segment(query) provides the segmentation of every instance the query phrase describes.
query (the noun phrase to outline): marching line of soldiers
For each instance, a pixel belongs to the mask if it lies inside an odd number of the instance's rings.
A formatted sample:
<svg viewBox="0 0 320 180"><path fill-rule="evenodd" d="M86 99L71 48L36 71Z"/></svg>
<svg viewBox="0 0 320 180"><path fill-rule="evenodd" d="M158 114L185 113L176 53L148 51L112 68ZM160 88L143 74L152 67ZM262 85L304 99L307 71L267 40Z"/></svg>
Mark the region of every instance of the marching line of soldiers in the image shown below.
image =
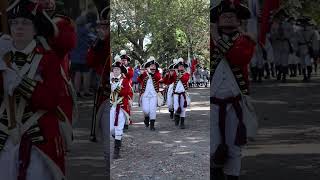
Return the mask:
<svg viewBox="0 0 320 180"><path fill-rule="evenodd" d="M285 83L288 78L294 78L299 76L303 76L303 81L306 82L310 81L312 72L317 72L318 65L320 37L318 33L315 29L316 25L310 17L302 17L298 19L289 16L284 9L280 9L273 17L270 33L268 35L265 45L258 43L256 46L256 51L250 64L251 75L253 82L262 82L262 78L269 79L272 77Z"/></svg>
<svg viewBox="0 0 320 180"><path fill-rule="evenodd" d="M186 71L187 65L182 58L176 59L170 66L170 71L166 73L163 78L159 70L160 65L152 55L143 65L142 63L140 70L141 74L137 77L137 81L140 85L138 103L144 115L144 124L146 128L150 128L151 131L156 131L155 124L157 117L157 108L163 106L167 98L167 102L171 120L174 116L175 125L180 127L181 129L185 129L186 108L190 105L190 100L188 92L188 83L191 75ZM121 50L119 55L115 55L110 76L111 91L110 100L111 104L110 117L110 131L112 136L115 140L114 154L113 158L117 160L120 156L120 152L121 142L124 131L125 125L133 124L130 121L131 117L130 110L133 104L133 92L132 85L133 69L127 64L131 59L127 54L125 50ZM164 93L160 91L161 84L165 85L166 93L166 98L164 98Z"/></svg>

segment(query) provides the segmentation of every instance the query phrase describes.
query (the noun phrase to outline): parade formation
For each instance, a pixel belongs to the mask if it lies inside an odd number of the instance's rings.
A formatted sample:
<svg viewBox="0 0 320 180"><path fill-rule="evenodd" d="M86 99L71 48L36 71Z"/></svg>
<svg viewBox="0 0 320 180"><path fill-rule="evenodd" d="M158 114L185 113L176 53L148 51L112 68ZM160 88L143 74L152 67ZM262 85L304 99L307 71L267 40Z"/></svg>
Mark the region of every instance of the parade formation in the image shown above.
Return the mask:
<svg viewBox="0 0 320 180"><path fill-rule="evenodd" d="M138 88L137 87L138 97L137 101L140 108L144 115L144 125L152 131L156 131L156 126L157 112L158 108L166 104L170 115L169 119L174 119L175 123L174 124L182 129L185 129L185 124L186 110L190 103L190 98L188 93L190 74L187 70L188 65L183 58L175 59L163 76L160 72L160 65L153 56L150 56L145 63L140 66L139 75L137 76ZM130 109L132 109L134 98L134 91L132 81L134 70L128 64L131 58L127 54L125 50L121 50L119 55L115 55L112 67L112 72L110 73L111 93L110 102L111 100L110 121L110 130L112 135L115 140L114 155L115 159L119 158L119 152L121 145L121 140L124 130L125 129L130 129L124 126L135 123L131 119Z"/></svg>

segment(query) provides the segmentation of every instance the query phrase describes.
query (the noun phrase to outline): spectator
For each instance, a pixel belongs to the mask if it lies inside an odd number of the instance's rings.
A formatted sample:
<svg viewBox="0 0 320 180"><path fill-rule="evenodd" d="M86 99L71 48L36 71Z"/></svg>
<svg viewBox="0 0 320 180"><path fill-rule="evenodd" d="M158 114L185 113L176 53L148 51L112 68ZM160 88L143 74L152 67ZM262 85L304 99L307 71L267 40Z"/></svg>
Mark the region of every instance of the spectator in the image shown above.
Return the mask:
<svg viewBox="0 0 320 180"><path fill-rule="evenodd" d="M133 85L134 87L133 88L135 93L137 93L139 89L139 84L137 80L138 76L139 78L140 72L140 66L139 65L135 68L133 77L132 82L133 80Z"/></svg>
<svg viewBox="0 0 320 180"><path fill-rule="evenodd" d="M83 96L89 96L93 95L89 92L90 80L90 75L89 68L86 63L86 60L87 52L92 42L92 34L89 30L89 25L86 16L82 15L76 19L77 31L77 40L78 40L76 48L72 51L70 55L72 72L74 73L74 82L75 88L77 92L78 97Z"/></svg>

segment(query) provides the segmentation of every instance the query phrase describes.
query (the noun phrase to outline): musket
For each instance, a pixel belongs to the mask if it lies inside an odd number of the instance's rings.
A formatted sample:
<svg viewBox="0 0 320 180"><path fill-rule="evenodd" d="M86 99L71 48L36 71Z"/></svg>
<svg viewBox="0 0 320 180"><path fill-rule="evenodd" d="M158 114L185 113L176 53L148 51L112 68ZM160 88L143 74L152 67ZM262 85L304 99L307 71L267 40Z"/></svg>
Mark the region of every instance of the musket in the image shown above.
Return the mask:
<svg viewBox="0 0 320 180"><path fill-rule="evenodd" d="M106 96L109 97L110 95L110 88L106 90L106 86L109 84L108 81L110 77L109 78L110 67L111 65L110 54L109 54L104 65L101 78L96 92L95 94L93 110L92 115L91 128L90 137L90 141L94 142L98 141L96 139L96 132L97 120L98 102L100 103L102 102L99 102L102 96ZM108 70L109 68L109 72Z"/></svg>
<svg viewBox="0 0 320 180"><path fill-rule="evenodd" d="M7 17L6 9L8 8L9 2L6 0L0 0L1 9L1 31L5 34L9 34L9 29L7 21L8 20ZM8 95L9 107L8 117L10 118L8 121L8 125L9 129L12 129L16 127L15 110L15 100L14 95L15 97L14 93L13 96ZM11 54L7 53L3 58L9 68L10 66ZM0 77L1 75L3 80L3 74L0 74Z"/></svg>

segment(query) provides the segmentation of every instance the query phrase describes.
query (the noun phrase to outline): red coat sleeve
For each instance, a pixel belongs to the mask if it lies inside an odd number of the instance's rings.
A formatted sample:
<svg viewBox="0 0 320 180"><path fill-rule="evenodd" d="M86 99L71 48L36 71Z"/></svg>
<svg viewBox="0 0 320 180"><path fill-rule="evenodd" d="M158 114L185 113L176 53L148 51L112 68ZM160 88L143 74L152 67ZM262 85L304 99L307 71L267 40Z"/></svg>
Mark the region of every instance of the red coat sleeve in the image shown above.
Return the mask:
<svg viewBox="0 0 320 180"><path fill-rule="evenodd" d="M129 85L129 83L127 79L124 79L122 83L122 85L119 95L123 97L127 97L130 96L130 95L132 91Z"/></svg>
<svg viewBox="0 0 320 180"><path fill-rule="evenodd" d="M181 80L183 84L188 84L189 78L190 78L190 74L189 73L185 73L180 79Z"/></svg>
<svg viewBox="0 0 320 180"><path fill-rule="evenodd" d="M154 79L155 77L155 80L157 83L160 82L161 78L162 80L161 74L158 70L155 74Z"/></svg>
<svg viewBox="0 0 320 180"><path fill-rule="evenodd" d="M70 18L66 17L57 17L56 25L58 29L58 33L57 36L49 40L50 47L51 46L59 55L63 56L67 55L70 51L76 47L77 39L76 28L73 22Z"/></svg>
<svg viewBox="0 0 320 180"><path fill-rule="evenodd" d="M142 85L144 79L147 75L145 71L144 73L139 75L137 79L138 83L140 83Z"/></svg>
<svg viewBox="0 0 320 180"><path fill-rule="evenodd" d="M170 75L171 74L167 73L166 74L162 80L162 84L163 83L167 85L171 84L170 81Z"/></svg>
<svg viewBox="0 0 320 180"><path fill-rule="evenodd" d="M129 66L128 71L126 75L126 79L127 77L130 81L131 80L134 74L134 71L132 67L130 67Z"/></svg>
<svg viewBox="0 0 320 180"><path fill-rule="evenodd" d="M31 101L32 106L35 110L39 109L46 110L55 110L60 103L59 101L65 96L66 92L66 87L60 71L60 63L61 61L56 54L51 51L44 54L43 58L40 63L38 68L38 72L42 78L42 82L38 82L32 94Z"/></svg>
<svg viewBox="0 0 320 180"><path fill-rule="evenodd" d="M243 35L242 35L235 41L233 46L226 55L227 59L231 64L235 65L244 66L248 64L249 64L255 50L256 43L247 36Z"/></svg>

